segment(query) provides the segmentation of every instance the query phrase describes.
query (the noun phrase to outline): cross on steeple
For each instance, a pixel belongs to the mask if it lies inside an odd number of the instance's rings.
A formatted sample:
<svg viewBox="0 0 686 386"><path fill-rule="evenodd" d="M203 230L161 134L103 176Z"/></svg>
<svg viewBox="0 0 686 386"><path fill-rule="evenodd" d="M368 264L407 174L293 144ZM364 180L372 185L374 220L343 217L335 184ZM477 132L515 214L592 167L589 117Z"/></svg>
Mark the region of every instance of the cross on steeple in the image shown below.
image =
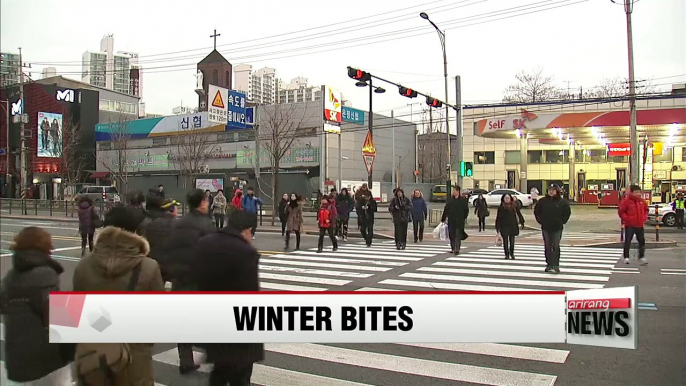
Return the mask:
<svg viewBox="0 0 686 386"><path fill-rule="evenodd" d="M214 38L214 50L216 50L216 41L218 36L221 36L221 34L217 34L216 28L214 31L214 34L209 37Z"/></svg>

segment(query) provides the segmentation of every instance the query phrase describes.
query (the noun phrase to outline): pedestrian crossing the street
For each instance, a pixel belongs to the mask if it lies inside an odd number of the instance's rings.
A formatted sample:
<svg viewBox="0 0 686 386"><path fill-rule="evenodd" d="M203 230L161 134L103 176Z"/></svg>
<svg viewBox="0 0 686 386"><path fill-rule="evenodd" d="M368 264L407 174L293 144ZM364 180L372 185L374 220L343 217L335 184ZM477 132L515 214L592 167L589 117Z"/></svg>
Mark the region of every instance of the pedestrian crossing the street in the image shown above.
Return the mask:
<svg viewBox="0 0 686 386"><path fill-rule="evenodd" d="M323 291L330 290L349 284L358 279L367 279L384 272L448 252L449 248L443 245L429 244L409 244L405 250L397 250L394 245L386 243L376 243L369 247L361 243L339 243L338 251L333 252L331 247L326 247L322 253L317 253L317 248L274 254L260 259L260 278L262 290L293 291Z"/></svg>
<svg viewBox="0 0 686 386"><path fill-rule="evenodd" d="M400 274L397 278L382 280L375 287L381 290L424 290L428 289L443 290L489 291L546 290L567 290L603 288L613 273L621 272L626 273L626 269L614 269L623 253L620 249L576 247L563 247L561 253L561 274L544 273L545 259L543 245L517 245L515 249L515 260L505 260L502 247L493 246L463 253L415 270L411 272Z"/></svg>

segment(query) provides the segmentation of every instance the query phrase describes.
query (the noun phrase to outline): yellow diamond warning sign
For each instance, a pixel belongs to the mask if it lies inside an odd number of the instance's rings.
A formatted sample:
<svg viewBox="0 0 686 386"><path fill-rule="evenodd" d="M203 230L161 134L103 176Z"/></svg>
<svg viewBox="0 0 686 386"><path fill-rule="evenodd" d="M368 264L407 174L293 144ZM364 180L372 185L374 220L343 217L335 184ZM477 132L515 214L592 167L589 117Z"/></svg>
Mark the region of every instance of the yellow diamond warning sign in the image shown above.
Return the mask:
<svg viewBox="0 0 686 386"><path fill-rule="evenodd" d="M213 100L212 105L214 107L220 108L221 109L225 109L225 105L221 95L220 91L218 90Z"/></svg>
<svg viewBox="0 0 686 386"><path fill-rule="evenodd" d="M363 144L362 150L363 154L371 155L375 155L376 154L376 150L373 143L373 138L370 132L368 131Z"/></svg>

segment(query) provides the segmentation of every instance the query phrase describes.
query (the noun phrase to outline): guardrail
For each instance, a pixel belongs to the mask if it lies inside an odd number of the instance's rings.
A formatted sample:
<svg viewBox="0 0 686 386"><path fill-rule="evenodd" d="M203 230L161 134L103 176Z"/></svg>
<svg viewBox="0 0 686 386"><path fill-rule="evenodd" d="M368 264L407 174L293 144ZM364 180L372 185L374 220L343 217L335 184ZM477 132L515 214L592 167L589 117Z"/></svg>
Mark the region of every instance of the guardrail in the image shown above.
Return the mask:
<svg viewBox="0 0 686 386"><path fill-rule="evenodd" d="M441 218L443 213L443 209L430 209L429 214L429 224L427 224L431 226L435 226L437 225L441 222Z"/></svg>

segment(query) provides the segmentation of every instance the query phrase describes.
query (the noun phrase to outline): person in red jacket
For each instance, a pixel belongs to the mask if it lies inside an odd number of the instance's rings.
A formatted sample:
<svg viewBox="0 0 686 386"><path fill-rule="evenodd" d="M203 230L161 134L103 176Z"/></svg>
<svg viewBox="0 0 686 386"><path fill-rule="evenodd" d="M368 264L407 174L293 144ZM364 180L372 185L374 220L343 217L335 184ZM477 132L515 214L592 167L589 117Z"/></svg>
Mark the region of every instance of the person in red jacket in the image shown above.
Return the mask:
<svg viewBox="0 0 686 386"><path fill-rule="evenodd" d="M625 199L621 202L619 210L619 216L624 224L624 230L625 234L623 255L625 264L629 264L629 253L634 234L638 242L639 252L639 261L643 265L647 264L645 257L645 239L644 224L647 219L649 208L642 196L641 188L637 185L630 186L630 194L627 194Z"/></svg>
<svg viewBox="0 0 686 386"><path fill-rule="evenodd" d="M321 201L321 206L318 212L317 217L319 228L319 236L317 253L323 253L323 242L325 233L328 233L333 245L333 252L337 251L338 248L337 241L334 235L335 213L335 207L332 211L332 206L329 202L328 198L324 196Z"/></svg>
<svg viewBox="0 0 686 386"><path fill-rule="evenodd" d="M240 189L236 189L234 193L234 196L231 201L231 206L235 209L242 210L242 200L241 202L242 196L242 192Z"/></svg>

